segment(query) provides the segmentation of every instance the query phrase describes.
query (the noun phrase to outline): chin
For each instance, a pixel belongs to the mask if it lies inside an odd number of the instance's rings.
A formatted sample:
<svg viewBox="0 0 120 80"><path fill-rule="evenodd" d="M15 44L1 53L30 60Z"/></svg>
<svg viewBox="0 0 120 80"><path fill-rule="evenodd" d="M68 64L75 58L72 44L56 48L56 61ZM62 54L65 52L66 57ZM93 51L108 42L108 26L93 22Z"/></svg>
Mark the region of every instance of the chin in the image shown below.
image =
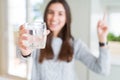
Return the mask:
<svg viewBox="0 0 120 80"><path fill-rule="evenodd" d="M55 28L48 28L52 31L57 31L57 29Z"/></svg>
<svg viewBox="0 0 120 80"><path fill-rule="evenodd" d="M53 32L58 31L54 29L53 29L49 29Z"/></svg>

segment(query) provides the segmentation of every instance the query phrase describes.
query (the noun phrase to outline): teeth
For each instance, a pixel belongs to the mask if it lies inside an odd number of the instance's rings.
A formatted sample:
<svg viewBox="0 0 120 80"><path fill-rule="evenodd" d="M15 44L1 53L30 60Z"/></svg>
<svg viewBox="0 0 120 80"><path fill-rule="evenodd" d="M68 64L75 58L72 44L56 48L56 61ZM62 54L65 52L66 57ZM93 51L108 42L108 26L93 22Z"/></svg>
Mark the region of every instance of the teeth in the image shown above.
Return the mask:
<svg viewBox="0 0 120 80"><path fill-rule="evenodd" d="M56 22L52 22L51 24L56 25L57 23Z"/></svg>

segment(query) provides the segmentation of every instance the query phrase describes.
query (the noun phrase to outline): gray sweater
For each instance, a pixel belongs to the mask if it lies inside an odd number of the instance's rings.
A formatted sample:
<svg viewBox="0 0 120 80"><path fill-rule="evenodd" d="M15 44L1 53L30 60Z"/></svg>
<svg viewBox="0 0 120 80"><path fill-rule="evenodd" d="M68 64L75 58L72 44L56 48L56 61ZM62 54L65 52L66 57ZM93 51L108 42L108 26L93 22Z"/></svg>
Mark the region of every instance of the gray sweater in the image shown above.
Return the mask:
<svg viewBox="0 0 120 80"><path fill-rule="evenodd" d="M32 67L32 71L31 75L32 73L31 79L34 80L77 80L77 78L75 72L75 60L79 60L80 61L84 64L91 70L97 73L104 74L109 74L110 68L110 59L109 52L107 48L104 48L100 47L99 50L100 53L98 58L92 55L91 51L88 48L81 40L76 40L72 42L71 41L73 48L74 46L74 55L72 61L68 63L67 62L59 61L57 59L60 49L62 42L63 41L59 38L53 38L52 42L52 46L53 50L55 56L54 59L50 60L44 60L42 64L38 62L38 60L40 53L39 55L40 50L36 50L32 53L33 61ZM25 60L27 60L20 55L22 54L19 54L19 58L20 57Z"/></svg>

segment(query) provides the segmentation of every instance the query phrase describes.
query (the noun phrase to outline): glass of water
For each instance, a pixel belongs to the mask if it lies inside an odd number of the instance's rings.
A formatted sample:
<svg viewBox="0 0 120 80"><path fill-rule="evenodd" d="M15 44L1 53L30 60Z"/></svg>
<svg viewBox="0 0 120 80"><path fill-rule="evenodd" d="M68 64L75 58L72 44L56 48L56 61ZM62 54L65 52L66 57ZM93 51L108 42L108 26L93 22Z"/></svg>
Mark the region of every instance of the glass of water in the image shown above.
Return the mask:
<svg viewBox="0 0 120 80"><path fill-rule="evenodd" d="M45 48L47 35L46 34L46 23L44 22L32 22L30 23L25 23L24 27L26 28L24 29L27 29L29 37L28 41L26 43L28 44L28 48L29 47L32 49L41 49Z"/></svg>

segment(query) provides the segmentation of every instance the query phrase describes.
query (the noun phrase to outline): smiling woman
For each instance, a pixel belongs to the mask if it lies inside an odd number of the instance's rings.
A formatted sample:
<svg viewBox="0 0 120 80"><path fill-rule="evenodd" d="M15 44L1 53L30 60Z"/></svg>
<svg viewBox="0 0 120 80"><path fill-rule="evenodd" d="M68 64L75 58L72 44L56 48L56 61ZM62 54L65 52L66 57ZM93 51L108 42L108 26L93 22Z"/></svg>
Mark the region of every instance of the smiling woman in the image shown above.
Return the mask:
<svg viewBox="0 0 120 80"><path fill-rule="evenodd" d="M95 57L84 42L82 40L78 39L74 39L71 33L71 13L69 5L66 0L50 0L45 9L44 16L44 22L46 22L47 28L50 33L46 33L47 37L46 43L46 47L43 49L40 48L38 49L31 50L31 48L25 44L24 45L24 41L28 41L30 37L31 36L26 36L28 33L26 28L25 30L25 26L21 24L20 28L19 30L20 34L18 38L18 46L20 51L21 52L17 53L19 57L21 60L25 60L29 58L30 56L28 55L31 55L33 61L32 68L32 72L31 79L34 80L78 80L76 76L75 69L75 61L79 61L81 62L87 67L91 70L97 73L105 75L109 74L110 66L110 59L109 52L107 46L108 45L102 45L104 46L99 45L99 53L100 53L98 57ZM107 40L108 28L106 25L105 21L105 17L97 22L97 33L99 42L103 44L106 43Z"/></svg>
<svg viewBox="0 0 120 80"><path fill-rule="evenodd" d="M95 49L90 51L96 52L95 53L96 55L99 50L95 46L99 47L98 44L97 38L96 31L96 25L98 20L101 19L101 15L99 11L101 11L101 8L103 8L99 2L103 0L77 0L76 1L72 0L66 0L70 5L73 17L72 18L72 32L76 39L77 38L81 38L83 41L87 43L88 47ZM1 39L5 39L0 43L5 46L4 49L4 53L0 57L0 75L7 72L8 69L10 74L9 76L11 76L13 75L17 77L24 77L26 79L30 80L31 72L29 69L32 66L29 66L30 63L30 65L33 63L32 62L28 63L27 64L19 60L16 56L14 51L12 47L15 47L12 39L9 39L9 41L6 41L7 36L5 35L7 34L6 27L5 28L5 33L3 33L1 26L0 28L0 32L2 37ZM8 10L11 12L14 11L13 14L15 15L12 15L12 13L8 15L6 15L10 18L6 20L5 21L4 23L6 24L6 21L12 19L10 22L15 22L7 27L10 29L11 33L12 32L11 28L14 26L18 26L20 24L30 20L31 21L37 18L42 19L43 16L42 15L41 11L45 10L44 9L42 5L46 6L45 5L51 0L25 0L23 1L28 1L25 3L21 3L22 0L19 1L15 0L9 0L8 4L9 3L12 5L16 3L16 6L12 6L11 8L9 4ZM78 76L78 80L101 80L114 80L115 78L119 80L120 67L112 64L112 75L108 76L109 77L98 76L87 69L86 68L84 65L79 62L76 62L75 65L76 66L75 68ZM40 69L35 71L46 73L41 75L43 78L45 74L49 74L49 76L62 76L59 74L63 71L60 70L63 68L61 68L63 64L66 65L67 63L67 62L62 63L64 64L58 63L57 63L52 67L48 67L54 64L54 62L50 62L48 59L48 63L46 59L43 62L44 64L38 66L41 66L41 71ZM61 46L58 44L61 44L62 40L58 38L53 38L53 43L52 47L54 47L54 52L57 53L60 51L55 49ZM49 18L50 20L50 22L49 26L54 28L48 28L51 29L51 33L53 29L54 31L57 24L58 25L59 24L56 19L58 16L55 15L55 18ZM63 72L64 72L63 75L69 74L73 74L71 72L73 71L69 70L67 70L71 68L70 64L72 63L68 64L68 67L64 67ZM5 19L1 19L5 14L2 14L0 13L1 18L0 18L0 25L4 24L2 23L4 20ZM116 51L120 49L116 47L120 45L118 42L115 42L115 52ZM49 16L54 15L54 10L51 10L51 8L49 13L48 11ZM111 44L110 50L112 50L113 45L111 45L112 41L108 43L109 47ZM17 79L14 76L14 80L24 80L23 78ZM120 57L117 55L116 61L118 62ZM51 74L51 71L55 71L56 69L57 73L55 73ZM105 1L120 1L118 0L104 0ZM24 5L24 7L22 6L19 8L16 7L20 5L18 4ZM9 48L10 48L7 54L6 46ZM36 76L41 74L34 74L34 72L32 76ZM7 46L7 42L9 42L11 46ZM71 76L66 77L67 78L70 80L71 78ZM60 12L59 16L64 14L61 12ZM93 25L90 25L92 21L93 19ZM1 66L5 64L7 64L7 66ZM1 2L2 0L0 0L0 4L3 5ZM56 55L58 54L54 54L56 60ZM8 74L3 74L6 76L8 76ZM32 2L31 1L33 2L30 4L27 2ZM33 3L36 6L31 5ZM17 8L17 10L15 9L11 9L13 8ZM79 45L79 42L75 44ZM67 59L71 59L71 55L70 57ZM34 62L33 64L35 64L38 62ZM44 66L45 63L48 66ZM59 67L55 67L58 65L60 65ZM65 60L67 60L63 58L65 57L61 57ZM26 7L26 6L30 6L31 7ZM19 13L21 15L19 16L18 15ZM9 35L12 35L10 32ZM89 34L92 33L92 36ZM23 13L22 14L22 9L23 10ZM19 22L20 19L21 20L20 23ZM84 57L85 59L88 57ZM6 1L4 0L3 0L3 2ZM9 2L14 1L11 3ZM4 7L2 10L5 9ZM3 34L5 37L2 36ZM78 57L79 55L75 56ZM38 1L37 2L37 3L34 2ZM28 10L24 10L25 9L27 9ZM19 9L20 11L20 12L18 11ZM28 12L26 13L24 13L24 12ZM17 14L17 16L13 16L16 15ZM19 17L20 17L19 20L18 18ZM64 34L63 38L65 36ZM11 38L11 36L8 37ZM94 41L93 42L93 43L90 42ZM113 54L112 58L114 56ZM34 58L35 60L37 59L35 58ZM45 72L46 70L47 72L47 73ZM38 2L40 1L41 3ZM40 9L39 7L40 4ZM92 5L92 10L91 8ZM3 12L5 11L0 11ZM27 18L25 17L28 16ZM17 20L14 19L16 19L17 17ZM94 39L96 40L91 40ZM92 47L90 46L93 45ZM37 56L39 53L38 51L38 53ZM96 61L97 62L100 60ZM83 4L84 2L84 6ZM96 15L97 13L97 17ZM32 20L31 18L32 16ZM54 46L55 44L55 48ZM8 68L9 66L9 70Z"/></svg>

